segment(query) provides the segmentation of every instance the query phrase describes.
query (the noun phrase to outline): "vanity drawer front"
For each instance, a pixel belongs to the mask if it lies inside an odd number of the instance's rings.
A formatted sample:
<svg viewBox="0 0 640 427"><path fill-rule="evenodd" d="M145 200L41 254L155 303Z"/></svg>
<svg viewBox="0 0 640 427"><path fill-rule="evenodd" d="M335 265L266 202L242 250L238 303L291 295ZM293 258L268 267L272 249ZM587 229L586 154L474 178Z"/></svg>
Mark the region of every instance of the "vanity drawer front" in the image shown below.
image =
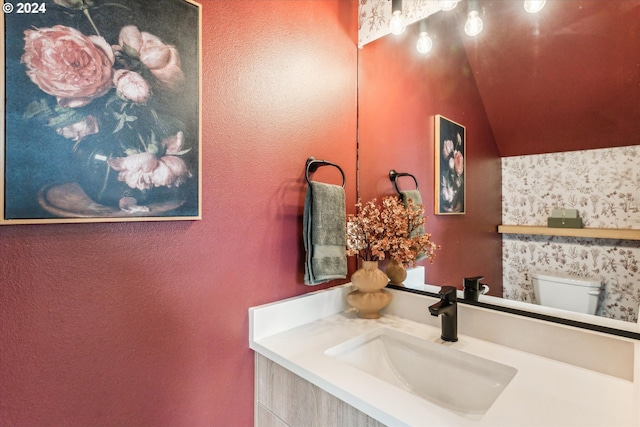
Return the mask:
<svg viewBox="0 0 640 427"><path fill-rule="evenodd" d="M256 353L255 358L256 419L256 427L321 427L330 426L353 427L384 427L385 425L349 405L260 354ZM272 416L266 416L268 411ZM281 422L279 424L274 418Z"/></svg>

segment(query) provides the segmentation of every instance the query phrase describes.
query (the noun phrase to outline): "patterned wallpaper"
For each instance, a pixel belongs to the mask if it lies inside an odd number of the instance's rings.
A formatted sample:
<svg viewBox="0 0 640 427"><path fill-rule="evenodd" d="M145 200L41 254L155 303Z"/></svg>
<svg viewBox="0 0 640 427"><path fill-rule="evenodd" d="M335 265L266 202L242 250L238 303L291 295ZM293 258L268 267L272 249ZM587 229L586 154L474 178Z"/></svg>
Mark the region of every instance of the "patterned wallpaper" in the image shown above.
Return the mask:
<svg viewBox="0 0 640 427"><path fill-rule="evenodd" d="M358 37L358 46L361 47L368 43L373 41L390 33L389 27L392 11L391 0L359 0ZM437 0L404 0L402 6L403 13L407 26L419 20L441 10Z"/></svg>
<svg viewBox="0 0 640 427"><path fill-rule="evenodd" d="M544 225L553 208L573 208L578 210L585 227L598 228L640 228L640 146L625 147L502 158L502 223L509 225ZM535 302L530 271L562 272L583 277L601 277L605 290L599 301L597 315L637 323L640 303L640 277L638 273L640 257L640 241L546 236L511 235L503 234L503 298L529 302Z"/></svg>

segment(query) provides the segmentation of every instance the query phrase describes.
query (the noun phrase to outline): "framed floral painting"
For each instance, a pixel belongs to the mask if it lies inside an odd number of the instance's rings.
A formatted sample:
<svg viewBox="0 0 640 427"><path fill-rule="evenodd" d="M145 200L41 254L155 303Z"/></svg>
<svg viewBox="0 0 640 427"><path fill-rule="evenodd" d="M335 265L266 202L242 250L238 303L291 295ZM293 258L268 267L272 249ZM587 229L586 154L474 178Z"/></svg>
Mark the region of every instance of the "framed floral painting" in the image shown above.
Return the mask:
<svg viewBox="0 0 640 427"><path fill-rule="evenodd" d="M3 82L4 106L0 207L2 212L1 224L167 220L192 220L201 218L201 103L201 10L197 3L187 0L48 0L42 2L4 4L4 78Z"/></svg>
<svg viewBox="0 0 640 427"><path fill-rule="evenodd" d="M465 155L466 133L465 127L440 115L435 115L435 214L465 214L465 170L466 162Z"/></svg>

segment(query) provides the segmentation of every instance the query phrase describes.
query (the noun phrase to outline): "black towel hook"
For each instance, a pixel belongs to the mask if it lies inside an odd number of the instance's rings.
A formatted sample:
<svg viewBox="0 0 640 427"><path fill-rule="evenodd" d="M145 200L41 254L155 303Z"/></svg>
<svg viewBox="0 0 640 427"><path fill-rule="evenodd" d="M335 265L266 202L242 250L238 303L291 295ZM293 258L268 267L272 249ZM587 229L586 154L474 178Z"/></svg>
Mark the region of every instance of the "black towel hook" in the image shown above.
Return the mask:
<svg viewBox="0 0 640 427"><path fill-rule="evenodd" d="M399 178L403 176L407 176L411 177L414 181L416 186L416 190L418 190L418 183L416 178L412 174L406 173L399 173L392 169L389 173L389 177L394 186L396 191L400 194L401 194L400 190L399 190L397 181L398 179Z"/></svg>
<svg viewBox="0 0 640 427"><path fill-rule="evenodd" d="M346 184L346 178L344 173L341 167L334 163L330 162L326 160L318 160L313 157L309 157L306 161L306 165L305 174L306 179L309 184L311 183L310 177L310 173L315 172L319 167L326 166L333 166L337 168L340 172L342 176L343 181L342 186L344 188Z"/></svg>

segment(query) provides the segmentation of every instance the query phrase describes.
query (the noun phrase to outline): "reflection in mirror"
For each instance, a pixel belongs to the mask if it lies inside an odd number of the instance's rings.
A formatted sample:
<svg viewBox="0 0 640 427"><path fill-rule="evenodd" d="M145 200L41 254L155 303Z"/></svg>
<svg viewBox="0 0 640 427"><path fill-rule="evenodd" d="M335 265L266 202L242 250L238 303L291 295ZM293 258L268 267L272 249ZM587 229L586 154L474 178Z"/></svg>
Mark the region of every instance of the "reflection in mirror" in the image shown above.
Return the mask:
<svg viewBox="0 0 640 427"><path fill-rule="evenodd" d="M590 315L534 304L530 304L519 301L504 299L487 295L480 295L478 301L471 301L465 298L463 291L457 290L458 303L468 304L518 315L525 316L581 328L589 329L597 331L640 340L640 324L628 322L619 320ZM426 284L414 283L405 283L405 287L400 287L393 285L388 286L394 289L425 294L437 299L440 287Z"/></svg>
<svg viewBox="0 0 640 427"><path fill-rule="evenodd" d="M640 94L640 0L548 0L544 8L534 15L525 12L521 1L478 0L484 29L477 37L469 37L463 31L467 8L463 1L451 12L438 12L429 17L429 32L434 48L425 56L398 52L415 49L418 31L409 27L402 38L379 40L363 47L359 61L360 101L360 197L371 198L389 190L381 185L376 168L417 170L410 157L416 158L427 167L418 175L419 181L432 180L433 150L432 116L441 113L468 126L469 138L467 161L470 192L484 192L487 204L494 204L493 191L501 202L499 216L480 211L486 207L472 195L465 218L430 218L426 224L434 229L434 240L443 246L443 256L427 267L425 282L440 286L453 284L461 288L463 276L485 275L492 288L491 296L481 295L481 302L503 306L527 307L534 313L547 308L528 304L536 302L531 274L535 271L566 273L582 277L600 277L603 288L592 323L598 325L611 319L612 329L627 321L632 329L637 327L640 298L640 241L620 239L592 239L506 234L498 238L499 254L491 259L493 241L487 234L500 223L518 225L545 225L554 208L577 208L585 227L640 229ZM382 143L374 139L384 131L366 128L376 121L368 118L376 98L422 109L423 123L404 115L404 138L423 138L422 145L403 141L386 141L406 145L407 150L383 158L394 163L382 165ZM370 88L380 56L370 55L366 49L379 49L376 43L392 44L398 53L389 56L388 61L407 60L400 75L389 76L389 86L382 92L372 93ZM460 107L461 90L471 84L475 86L484 111L478 112L478 104ZM395 99L388 93L403 84L414 84L403 93L426 95L432 99ZM461 52L466 58L456 72L443 72L442 63ZM583 319L582 314L551 309L551 316ZM494 186L489 164L495 158L498 162L499 185ZM446 251L455 249L466 262L456 265ZM415 86L415 73L428 75L423 87ZM485 124L475 118L482 114L490 131L477 130ZM464 253L466 237L476 252ZM496 149L494 154L487 148L487 138ZM423 200L433 200L433 193L423 194ZM499 301L501 296L518 301Z"/></svg>

